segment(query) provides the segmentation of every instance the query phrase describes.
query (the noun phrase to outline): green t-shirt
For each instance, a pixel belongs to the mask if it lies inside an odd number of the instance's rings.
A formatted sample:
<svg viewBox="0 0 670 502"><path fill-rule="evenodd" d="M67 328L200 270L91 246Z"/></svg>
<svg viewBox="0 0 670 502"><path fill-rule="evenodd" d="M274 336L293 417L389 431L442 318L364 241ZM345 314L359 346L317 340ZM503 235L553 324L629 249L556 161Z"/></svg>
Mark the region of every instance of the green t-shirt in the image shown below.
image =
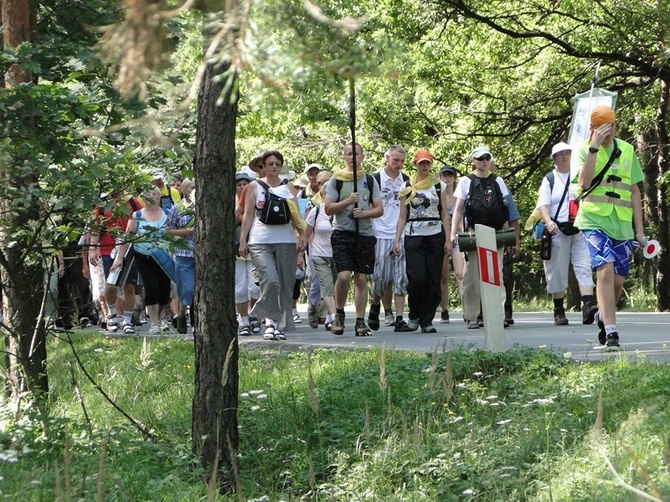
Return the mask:
<svg viewBox="0 0 670 502"><path fill-rule="evenodd" d="M579 211L575 224L579 228L583 230L596 229L600 230L612 239L620 241L634 239L634 234L632 226L629 222L620 220L616 211L613 211L606 217L583 211ZM578 176L584 164L586 158L589 153L589 143L587 140L572 151L571 164L571 173L572 183L578 183ZM631 170L631 185L642 182L644 178L637 156L633 155ZM607 172L606 176L611 174L616 175L619 168L619 159L616 159ZM613 142L608 147L604 147L609 159L614 147ZM600 168L604 167L603 163L597 161L595 173L599 172ZM620 143L623 141L616 139Z"/></svg>

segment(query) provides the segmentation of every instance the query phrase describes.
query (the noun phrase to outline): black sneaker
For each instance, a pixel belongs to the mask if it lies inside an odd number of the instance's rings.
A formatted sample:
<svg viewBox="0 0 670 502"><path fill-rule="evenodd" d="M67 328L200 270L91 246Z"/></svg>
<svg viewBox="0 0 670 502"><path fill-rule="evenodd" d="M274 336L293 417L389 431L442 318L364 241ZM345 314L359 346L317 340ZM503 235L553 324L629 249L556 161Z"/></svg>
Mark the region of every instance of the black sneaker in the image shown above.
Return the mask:
<svg viewBox="0 0 670 502"><path fill-rule="evenodd" d="M422 328L422 333L436 333L437 331L435 327L431 324L430 324L423 327Z"/></svg>
<svg viewBox="0 0 670 502"><path fill-rule="evenodd" d="M450 320L449 313L447 310L443 310L441 313L441 317L440 322L444 324L450 323Z"/></svg>
<svg viewBox="0 0 670 502"><path fill-rule="evenodd" d="M184 315L178 315L176 318L176 328L178 333L181 334L186 334L187 332L187 327L186 316ZM249 331L249 326L246 326Z"/></svg>
<svg viewBox="0 0 670 502"><path fill-rule="evenodd" d="M620 346L618 332L614 332L609 335L606 336L606 341L605 345L607 349L618 349Z"/></svg>
<svg viewBox="0 0 670 502"><path fill-rule="evenodd" d="M368 325L370 329L374 331L378 331L380 327L379 315L380 313L380 305L376 305L372 304L370 307L368 318Z"/></svg>
<svg viewBox="0 0 670 502"><path fill-rule="evenodd" d="M554 311L554 319L555 325L568 325L569 323L567 318L565 314L565 309L563 308L555 308Z"/></svg>
<svg viewBox="0 0 670 502"><path fill-rule="evenodd" d="M596 314L598 311L598 306L590 302L582 305L583 320L583 324L588 325L593 324Z"/></svg>
<svg viewBox="0 0 670 502"><path fill-rule="evenodd" d="M595 320L596 318L598 329L599 327L598 340L600 345L605 345L606 343L606 336L605 327L601 317L599 310L595 315Z"/></svg>

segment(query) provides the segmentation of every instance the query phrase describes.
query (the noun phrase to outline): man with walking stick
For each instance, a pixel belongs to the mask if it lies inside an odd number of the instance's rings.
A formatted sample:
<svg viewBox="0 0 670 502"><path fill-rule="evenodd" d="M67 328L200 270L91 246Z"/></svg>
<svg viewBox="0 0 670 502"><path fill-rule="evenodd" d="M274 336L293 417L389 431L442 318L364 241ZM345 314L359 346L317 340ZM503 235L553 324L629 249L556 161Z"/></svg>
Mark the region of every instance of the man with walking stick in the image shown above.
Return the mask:
<svg viewBox="0 0 670 502"><path fill-rule="evenodd" d="M332 328L332 334L340 335L344 333L345 316L344 309L352 273L354 277L354 300L356 311L355 336L370 336L371 331L364 321L365 310L367 303L367 276L373 273L375 261L375 238L371 220L382 215L383 209L380 189L375 179L361 168L364 157L362 147L357 143L350 142L344 148L344 160L347 167L333 172L334 176L327 185L325 200L325 213L333 217L333 233L331 239L334 260L337 272L335 288L336 313Z"/></svg>

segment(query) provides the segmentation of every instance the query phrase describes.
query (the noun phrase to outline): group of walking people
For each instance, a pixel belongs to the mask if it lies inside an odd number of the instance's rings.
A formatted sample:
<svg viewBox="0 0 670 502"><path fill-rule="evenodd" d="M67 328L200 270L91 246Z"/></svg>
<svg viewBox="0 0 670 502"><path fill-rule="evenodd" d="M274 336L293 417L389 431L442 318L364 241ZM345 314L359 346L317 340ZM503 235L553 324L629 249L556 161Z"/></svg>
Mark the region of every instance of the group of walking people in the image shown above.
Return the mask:
<svg viewBox="0 0 670 502"><path fill-rule="evenodd" d="M507 185L496 173L495 159L486 146L475 148L470 155L472 170L456 181L458 170L445 164L436 173L433 153L422 148L413 155L414 173L410 176L402 172L408 152L400 145L391 146L384 156L384 167L372 176L361 167L365 156L361 145L350 143L343 148L344 167L330 173L317 164L308 166L300 186L292 183L281 152L265 151L237 175L236 299L241 335L260 333L268 340L283 340L301 319L295 310L300 282L305 270L310 281L308 316L310 327L318 328L320 317L335 336L346 332L344 309L352 283L355 312L353 331L356 336L370 336L383 322L398 332L437 332L432 320L441 306L440 322L449 323L449 278L453 267L468 329L479 329L482 325L478 257L476 250L459 250L459 235L472 233L476 224L483 224L515 236L497 250L499 273L503 278L503 256L517 257L519 248L519 213ZM580 289L584 325L598 322L600 343L609 347L619 346L615 310L629 266L635 238L641 245L644 241L639 183L643 178L636 155L629 143L614 139L615 117L611 108L599 106L592 111L590 139L574 148L562 142L552 148L553 170L542 180L536 209L551 239L552 257L544 262L547 290L553 296L555 325L567 325L564 298L568 283L568 269L571 261ZM501 306L505 327L513 323L510 292L503 288ZM373 296L365 323L370 276ZM405 318L405 297L409 308Z"/></svg>

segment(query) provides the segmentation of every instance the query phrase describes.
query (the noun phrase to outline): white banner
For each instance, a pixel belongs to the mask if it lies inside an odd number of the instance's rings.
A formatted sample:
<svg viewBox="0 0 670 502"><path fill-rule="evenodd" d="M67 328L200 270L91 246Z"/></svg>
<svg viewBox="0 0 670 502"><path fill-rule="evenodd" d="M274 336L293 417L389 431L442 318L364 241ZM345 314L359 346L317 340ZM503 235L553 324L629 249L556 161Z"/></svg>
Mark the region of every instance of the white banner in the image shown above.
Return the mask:
<svg viewBox="0 0 670 502"><path fill-rule="evenodd" d="M589 138L590 128L590 118L591 110L597 106L602 105L606 105L614 109L616 101L617 93L597 88L595 88L584 93L576 95L569 135L568 143L573 146Z"/></svg>

